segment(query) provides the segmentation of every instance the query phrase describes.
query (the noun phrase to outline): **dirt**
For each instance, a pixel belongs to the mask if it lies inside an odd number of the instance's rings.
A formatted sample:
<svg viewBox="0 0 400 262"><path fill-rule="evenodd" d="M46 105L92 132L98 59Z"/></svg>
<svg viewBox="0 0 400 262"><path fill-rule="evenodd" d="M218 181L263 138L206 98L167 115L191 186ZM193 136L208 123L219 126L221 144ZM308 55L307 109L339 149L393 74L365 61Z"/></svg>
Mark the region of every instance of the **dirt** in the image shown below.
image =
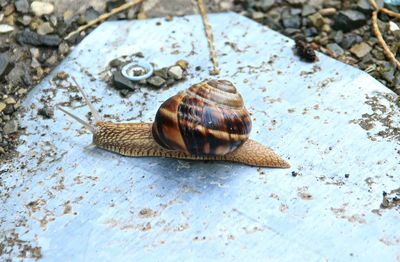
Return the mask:
<svg viewBox="0 0 400 262"><path fill-rule="evenodd" d="M389 209L393 208L400 207L400 188L392 190L388 193L384 191L382 195L383 195L382 203L381 203L380 207L385 209Z"/></svg>
<svg viewBox="0 0 400 262"><path fill-rule="evenodd" d="M7 257L7 256L11 259L14 254L17 254L17 257L22 260L30 258L36 260L42 259L42 251L41 247L36 246L32 246L32 243L27 241L22 240L19 238L19 234L14 231L9 232L4 232L4 236L2 235L3 239L0 239L0 257Z"/></svg>
<svg viewBox="0 0 400 262"><path fill-rule="evenodd" d="M355 119L349 122L357 124L362 128L367 131L370 139L374 141L377 139L387 139L391 140L395 142L400 142L400 123L398 119L398 107L400 104L400 100L393 95L386 93L379 93L374 96L366 96L366 104L369 105L370 109L373 113L364 113L360 119Z"/></svg>

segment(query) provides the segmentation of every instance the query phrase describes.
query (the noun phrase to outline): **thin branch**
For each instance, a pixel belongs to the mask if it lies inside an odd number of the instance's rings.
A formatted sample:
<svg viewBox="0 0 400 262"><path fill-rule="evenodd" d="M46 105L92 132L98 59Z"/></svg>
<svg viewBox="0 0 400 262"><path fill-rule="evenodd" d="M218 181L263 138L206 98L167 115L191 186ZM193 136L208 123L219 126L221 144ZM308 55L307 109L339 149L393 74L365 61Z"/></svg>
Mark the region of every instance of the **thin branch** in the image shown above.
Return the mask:
<svg viewBox="0 0 400 262"><path fill-rule="evenodd" d="M378 6L375 1L376 0L369 0L369 1L371 5L375 10L373 11L371 20L372 24L372 30L376 37L377 37L378 43L383 49L384 52L386 56L390 61L392 63L400 70L400 63L390 49L383 38L383 37L379 29L377 19L378 21L378 13L383 10L379 8L378 7Z"/></svg>
<svg viewBox="0 0 400 262"><path fill-rule="evenodd" d="M204 5L203 0L197 0L198 7L201 15L207 39L210 50L210 54L213 65L213 70L209 73L212 75L218 75L220 70L219 70L217 58L216 53L213 42L213 37L209 23L207 17L206 11Z"/></svg>
<svg viewBox="0 0 400 262"><path fill-rule="evenodd" d="M110 17L116 14L126 10L134 6L143 2L145 0L134 0L131 2L129 2L122 5L116 8L112 9L109 13L105 13L101 15L97 18L90 21L85 25L81 26L77 29L66 36L64 39L67 40L69 39L76 34L98 23L102 22L106 20Z"/></svg>
<svg viewBox="0 0 400 262"><path fill-rule="evenodd" d="M385 8L381 8L380 11L381 12L387 14L389 16L396 17L394 18L400 19L400 14L392 11Z"/></svg>

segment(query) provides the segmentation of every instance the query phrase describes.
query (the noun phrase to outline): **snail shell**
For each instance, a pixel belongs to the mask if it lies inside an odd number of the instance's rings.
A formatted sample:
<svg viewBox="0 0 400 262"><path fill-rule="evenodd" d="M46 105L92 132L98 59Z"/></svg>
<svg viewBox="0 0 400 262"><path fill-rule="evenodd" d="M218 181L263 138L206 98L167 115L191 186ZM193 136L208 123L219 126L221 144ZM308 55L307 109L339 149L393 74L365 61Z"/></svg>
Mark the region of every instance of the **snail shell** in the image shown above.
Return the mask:
<svg viewBox="0 0 400 262"><path fill-rule="evenodd" d="M248 138L251 130L252 125L250 115L244 106L243 99L231 82L226 80L209 80L193 85L185 91L181 92L165 101L158 110L152 128L152 134L156 142L165 149L176 150L199 156L206 155L224 155L233 151L243 144Z"/></svg>

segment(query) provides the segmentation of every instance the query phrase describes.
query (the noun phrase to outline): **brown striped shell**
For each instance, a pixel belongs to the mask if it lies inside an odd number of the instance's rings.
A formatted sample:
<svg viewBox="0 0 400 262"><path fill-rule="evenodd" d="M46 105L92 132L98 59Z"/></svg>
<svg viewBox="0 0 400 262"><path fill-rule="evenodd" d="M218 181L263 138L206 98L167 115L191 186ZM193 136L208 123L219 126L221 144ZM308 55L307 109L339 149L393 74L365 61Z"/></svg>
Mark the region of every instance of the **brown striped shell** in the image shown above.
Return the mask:
<svg viewBox="0 0 400 262"><path fill-rule="evenodd" d="M154 138L159 145L167 149L183 151L195 155L224 155L233 151L241 145L248 139L252 127L250 115L244 106L243 99L231 82L226 80L209 80L193 85L185 91L181 92L165 101L158 110L152 128L152 133Z"/></svg>

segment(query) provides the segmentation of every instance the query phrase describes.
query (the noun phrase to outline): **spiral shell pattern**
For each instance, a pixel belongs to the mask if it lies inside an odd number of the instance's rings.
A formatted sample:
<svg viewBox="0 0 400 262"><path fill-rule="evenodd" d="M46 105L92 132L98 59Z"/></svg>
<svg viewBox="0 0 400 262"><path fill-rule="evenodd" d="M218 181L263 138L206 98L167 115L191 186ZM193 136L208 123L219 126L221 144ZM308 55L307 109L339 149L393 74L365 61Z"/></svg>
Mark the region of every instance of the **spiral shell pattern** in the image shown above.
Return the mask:
<svg viewBox="0 0 400 262"><path fill-rule="evenodd" d="M244 106L243 100L233 84L226 80L209 80L194 85L185 91L181 92L165 101L158 110L152 128L152 133L154 138L159 145L167 149L183 151L195 155L224 155L233 151L241 145L248 139L252 127L250 115Z"/></svg>

